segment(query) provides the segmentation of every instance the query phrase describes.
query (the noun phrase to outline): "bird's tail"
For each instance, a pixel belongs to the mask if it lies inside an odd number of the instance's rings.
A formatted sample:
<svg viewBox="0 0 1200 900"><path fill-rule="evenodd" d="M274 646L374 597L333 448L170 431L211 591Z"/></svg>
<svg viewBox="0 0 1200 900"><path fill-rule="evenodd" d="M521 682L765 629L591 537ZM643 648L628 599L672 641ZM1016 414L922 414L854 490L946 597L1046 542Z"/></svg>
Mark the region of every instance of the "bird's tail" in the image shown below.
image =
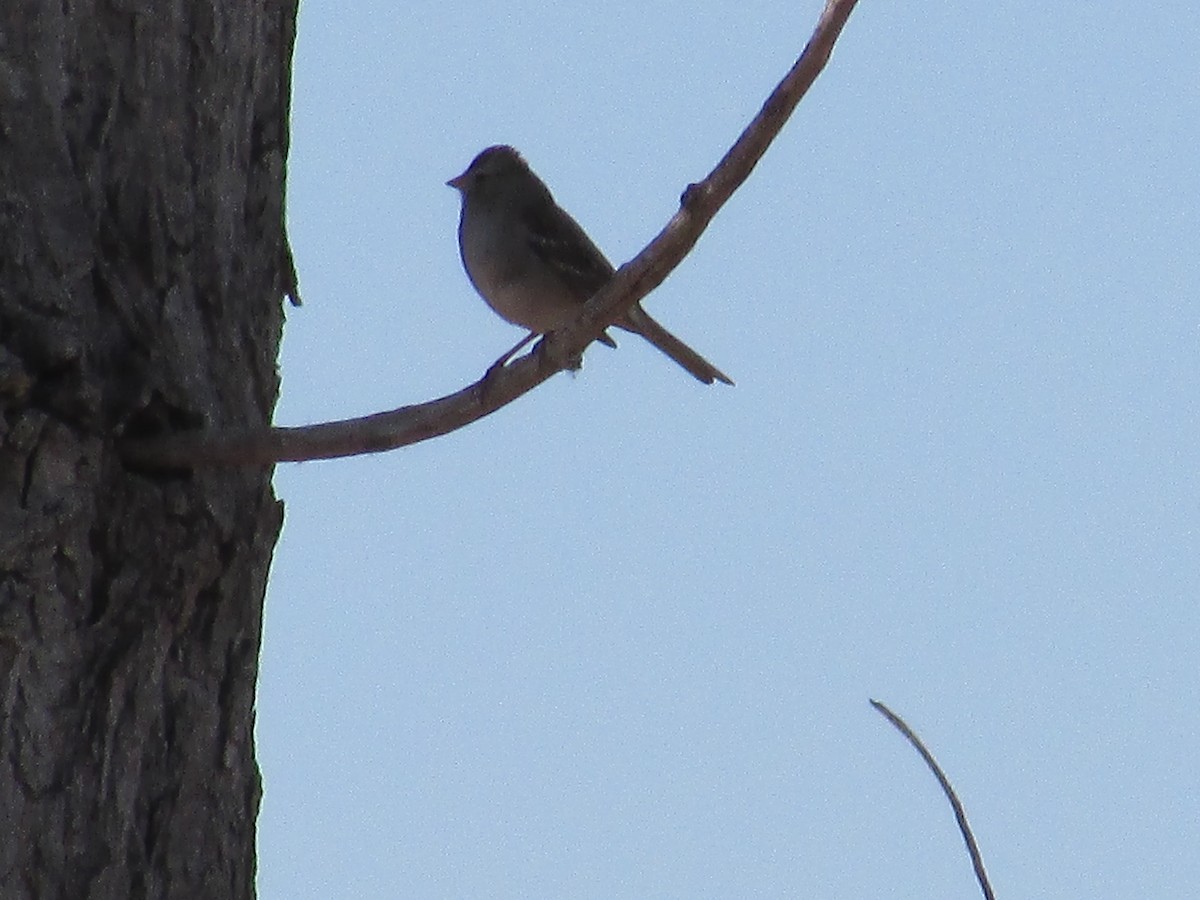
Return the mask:
<svg viewBox="0 0 1200 900"><path fill-rule="evenodd" d="M715 380L733 386L733 381L694 350L670 332L650 316L638 303L630 311L625 318L618 323L621 327L640 335L689 372L693 377L706 384L712 384Z"/></svg>

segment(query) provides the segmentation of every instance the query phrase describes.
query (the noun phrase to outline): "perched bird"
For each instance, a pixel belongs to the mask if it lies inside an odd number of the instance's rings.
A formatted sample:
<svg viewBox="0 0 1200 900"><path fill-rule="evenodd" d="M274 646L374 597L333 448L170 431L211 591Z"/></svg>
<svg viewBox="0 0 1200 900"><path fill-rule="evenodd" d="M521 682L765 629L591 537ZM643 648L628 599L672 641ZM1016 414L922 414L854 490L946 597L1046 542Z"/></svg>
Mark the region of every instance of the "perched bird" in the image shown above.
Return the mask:
<svg viewBox="0 0 1200 900"><path fill-rule="evenodd" d="M492 146L479 153L462 174L446 183L461 193L462 205L458 234L462 262L472 285L494 311L509 322L531 330L530 338L564 326L576 317L581 307L614 276L615 269L573 218L557 204L548 188L512 146ZM638 303L614 324L642 336L703 383L734 383L723 373L654 320ZM605 333L599 340L615 347L613 340Z"/></svg>

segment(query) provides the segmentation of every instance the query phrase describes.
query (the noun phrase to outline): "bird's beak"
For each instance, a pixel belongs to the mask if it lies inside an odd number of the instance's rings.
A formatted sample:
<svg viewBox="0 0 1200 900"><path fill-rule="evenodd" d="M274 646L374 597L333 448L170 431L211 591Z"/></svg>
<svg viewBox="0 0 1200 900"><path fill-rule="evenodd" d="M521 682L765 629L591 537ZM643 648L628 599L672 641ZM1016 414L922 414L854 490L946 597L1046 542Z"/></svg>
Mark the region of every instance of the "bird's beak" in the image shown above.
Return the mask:
<svg viewBox="0 0 1200 900"><path fill-rule="evenodd" d="M461 192L463 191L465 185L466 171L458 176L447 181L446 185L451 187Z"/></svg>

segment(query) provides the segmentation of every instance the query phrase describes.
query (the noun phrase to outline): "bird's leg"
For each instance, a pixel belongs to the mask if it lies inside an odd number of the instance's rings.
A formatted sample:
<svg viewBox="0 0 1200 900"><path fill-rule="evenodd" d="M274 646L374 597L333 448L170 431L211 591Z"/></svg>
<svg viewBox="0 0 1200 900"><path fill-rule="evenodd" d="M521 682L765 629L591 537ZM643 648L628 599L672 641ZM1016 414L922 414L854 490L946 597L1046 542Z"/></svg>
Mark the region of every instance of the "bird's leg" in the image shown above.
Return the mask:
<svg viewBox="0 0 1200 900"><path fill-rule="evenodd" d="M538 333L531 331L525 337L490 366L485 373L484 380L491 378L496 372L504 367L508 362L512 358L523 349L537 337Z"/></svg>

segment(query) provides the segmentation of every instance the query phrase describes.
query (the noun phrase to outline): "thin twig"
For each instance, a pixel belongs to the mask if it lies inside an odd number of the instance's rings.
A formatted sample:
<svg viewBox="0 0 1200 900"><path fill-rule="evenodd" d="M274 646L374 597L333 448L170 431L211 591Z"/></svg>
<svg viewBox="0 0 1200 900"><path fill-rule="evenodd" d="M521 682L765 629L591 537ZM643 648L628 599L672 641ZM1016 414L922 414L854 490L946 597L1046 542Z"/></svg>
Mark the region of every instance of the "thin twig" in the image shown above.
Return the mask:
<svg viewBox="0 0 1200 900"><path fill-rule="evenodd" d="M121 453L129 463L168 467L260 464L330 458L389 450L446 434L499 409L569 365L609 325L660 284L688 254L719 209L749 175L825 65L857 0L829 0L803 53L723 159L705 179L684 191L679 211L641 253L620 268L615 277L584 306L576 322L545 337L532 352L458 392L435 400L355 419L299 427L177 433L153 438L122 441Z"/></svg>
<svg viewBox="0 0 1200 900"><path fill-rule="evenodd" d="M891 722L917 750L937 779L954 812L960 832L966 844L976 876L986 900L995 900L995 896L990 885L979 848L967 819L965 810L948 779L928 749L902 718L894 713L882 702L872 699L871 705Z"/></svg>

